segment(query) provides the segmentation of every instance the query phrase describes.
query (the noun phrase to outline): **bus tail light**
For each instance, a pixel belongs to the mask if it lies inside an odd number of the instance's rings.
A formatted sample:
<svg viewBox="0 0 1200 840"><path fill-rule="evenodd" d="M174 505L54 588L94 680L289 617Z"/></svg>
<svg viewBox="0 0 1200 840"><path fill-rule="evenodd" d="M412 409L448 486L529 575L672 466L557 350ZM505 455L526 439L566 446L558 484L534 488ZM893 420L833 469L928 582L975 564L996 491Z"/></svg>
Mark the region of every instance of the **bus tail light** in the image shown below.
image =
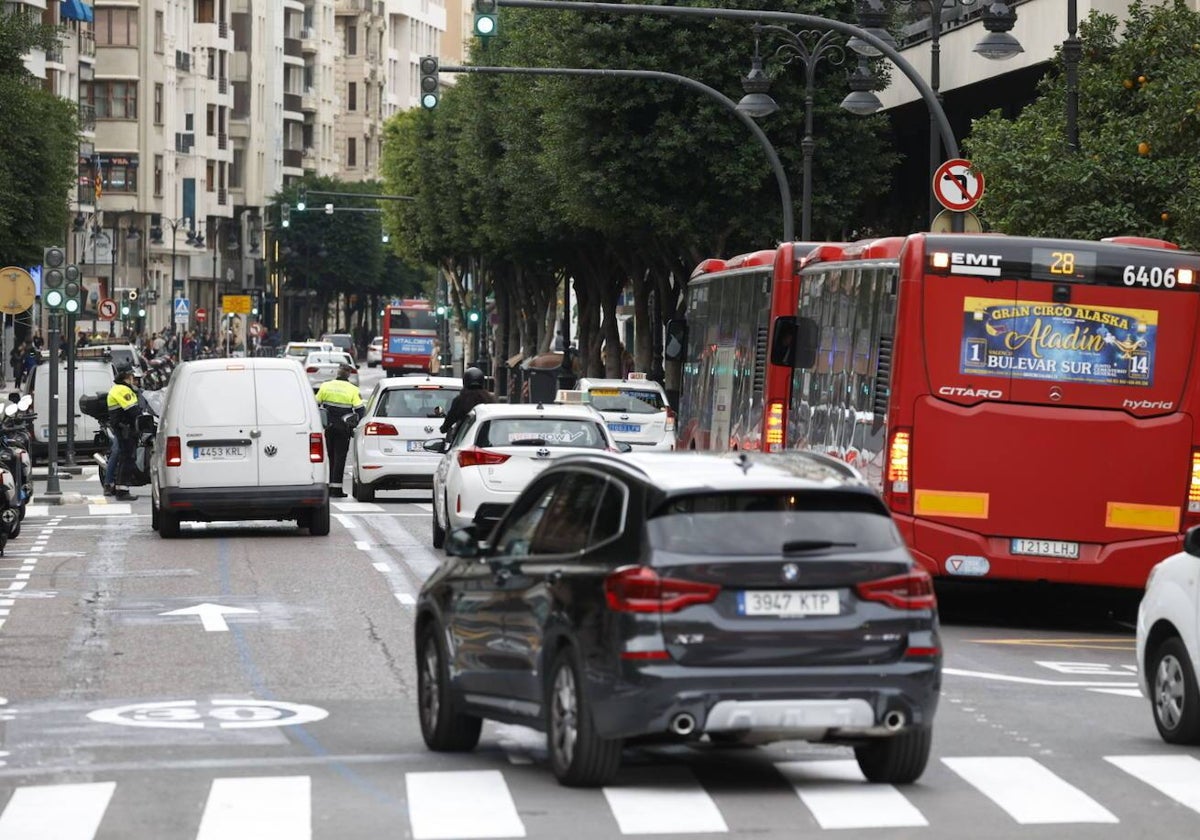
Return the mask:
<svg viewBox="0 0 1200 840"><path fill-rule="evenodd" d="M935 605L936 601L931 575L922 568L914 567L907 573L857 584L856 593L860 599L884 603L897 609L914 610L932 609Z"/></svg>
<svg viewBox="0 0 1200 840"><path fill-rule="evenodd" d="M784 405L782 401L771 401L768 409L766 431L766 440L769 452L777 452L782 450L784 441Z"/></svg>
<svg viewBox="0 0 1200 840"><path fill-rule="evenodd" d="M166 465L169 467L178 467L182 465L182 458L181 439L177 436L168 436L166 443Z"/></svg>
<svg viewBox="0 0 1200 840"><path fill-rule="evenodd" d="M676 413L673 408L667 407L666 410L665 431L674 431L676 423Z"/></svg>
<svg viewBox="0 0 1200 840"><path fill-rule="evenodd" d="M466 467L502 464L509 459L509 455L490 451L475 447L462 449L458 453L457 459L459 467Z"/></svg>
<svg viewBox="0 0 1200 840"><path fill-rule="evenodd" d="M889 447L885 490L890 506L894 511L902 513L912 513L910 486L911 430L899 429L893 433Z"/></svg>
<svg viewBox="0 0 1200 840"><path fill-rule="evenodd" d="M1185 505L1184 529L1200 523L1200 449L1193 449L1191 454L1190 475L1186 506Z"/></svg>
<svg viewBox="0 0 1200 840"><path fill-rule="evenodd" d="M364 435L369 436L396 436L400 433L393 424L371 421L364 428Z"/></svg>
<svg viewBox="0 0 1200 840"><path fill-rule="evenodd" d="M606 602L611 610L619 612L650 613L673 613L691 605L710 603L716 600L720 590L719 585L661 577L654 569L646 566L630 566L615 571L607 576L604 583Z"/></svg>
<svg viewBox="0 0 1200 840"><path fill-rule="evenodd" d="M311 463L320 463L324 461L324 435L320 433L310 433L309 438L309 455Z"/></svg>

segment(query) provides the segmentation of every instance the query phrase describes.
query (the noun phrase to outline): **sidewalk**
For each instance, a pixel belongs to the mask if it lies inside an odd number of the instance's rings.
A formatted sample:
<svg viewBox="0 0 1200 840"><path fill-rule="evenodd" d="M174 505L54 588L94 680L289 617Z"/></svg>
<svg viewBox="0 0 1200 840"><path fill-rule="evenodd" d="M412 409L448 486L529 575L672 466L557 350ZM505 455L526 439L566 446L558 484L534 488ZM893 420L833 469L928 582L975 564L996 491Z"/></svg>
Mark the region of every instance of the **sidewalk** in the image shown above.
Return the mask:
<svg viewBox="0 0 1200 840"><path fill-rule="evenodd" d="M47 495L48 466L35 467L32 475L34 490L33 504L51 505L86 504L106 504L111 500L104 495L98 465L92 462L79 464L83 472L79 474L63 472L61 466L59 472L59 486L62 494L55 496Z"/></svg>

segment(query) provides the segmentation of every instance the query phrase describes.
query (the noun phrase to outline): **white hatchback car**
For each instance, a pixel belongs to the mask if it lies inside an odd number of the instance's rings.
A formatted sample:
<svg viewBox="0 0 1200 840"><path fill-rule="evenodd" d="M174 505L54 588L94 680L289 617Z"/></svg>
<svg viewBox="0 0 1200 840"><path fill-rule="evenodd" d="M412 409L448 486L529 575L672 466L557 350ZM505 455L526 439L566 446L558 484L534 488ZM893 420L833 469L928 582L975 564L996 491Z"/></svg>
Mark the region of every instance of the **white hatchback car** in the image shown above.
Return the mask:
<svg viewBox="0 0 1200 840"><path fill-rule="evenodd" d="M1151 570L1137 615L1136 650L1140 688L1150 700L1155 724L1164 741L1179 744L1200 744L1200 691L1196 677L1200 670L1200 525L1186 532L1182 551L1160 562Z"/></svg>
<svg viewBox="0 0 1200 840"><path fill-rule="evenodd" d="M342 364L348 365L356 371L350 375L349 381L355 385L359 384L357 368L351 356L345 352L337 351L310 352L303 361L304 369L310 384L315 393L325 382L335 379Z"/></svg>
<svg viewBox="0 0 1200 840"><path fill-rule="evenodd" d="M424 449L425 441L442 437L441 426L452 401L462 390L462 379L447 377L422 376L418 377L386 378L379 382L367 402L364 418L354 430L352 476L353 497L358 501L371 502L378 490L431 487L433 474L442 456Z"/></svg>
<svg viewBox="0 0 1200 840"><path fill-rule="evenodd" d="M628 445L618 444L592 407L549 404L481 404L470 412L451 441L429 442L430 451L445 451L433 476L433 546L442 548L447 532L472 525L481 538L486 535L529 482L558 457L584 450L629 451Z"/></svg>
<svg viewBox="0 0 1200 840"><path fill-rule="evenodd" d="M377 336L373 338L368 346L366 358L368 367L376 367L380 365L382 361L383 336Z"/></svg>
<svg viewBox="0 0 1200 840"><path fill-rule="evenodd" d="M610 431L616 440L628 443L636 449L654 451L672 451L676 448L675 412L669 407L667 397L661 385L639 373L632 373L625 379L580 379L576 389L587 393L592 406L601 412Z"/></svg>

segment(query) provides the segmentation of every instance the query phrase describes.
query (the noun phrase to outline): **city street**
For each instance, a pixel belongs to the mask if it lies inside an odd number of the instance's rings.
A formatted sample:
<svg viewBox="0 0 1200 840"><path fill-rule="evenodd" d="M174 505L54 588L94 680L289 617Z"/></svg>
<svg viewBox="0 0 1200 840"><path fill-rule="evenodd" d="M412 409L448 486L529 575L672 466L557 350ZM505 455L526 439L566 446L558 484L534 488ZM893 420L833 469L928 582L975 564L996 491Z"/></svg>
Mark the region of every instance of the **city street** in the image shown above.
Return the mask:
<svg viewBox="0 0 1200 840"><path fill-rule="evenodd" d="M848 750L794 744L722 751L674 747L629 751L617 784L599 791L561 788L546 767L541 735L525 728L489 724L477 751L438 755L425 750L416 717L412 627L413 596L442 556L430 548L430 499L420 492L383 493L374 504L335 499L332 536L315 539L286 523L185 526L182 540L166 542L150 530L148 488L132 503L36 505L0 563L0 838L171 838L284 840L365 838L604 837L645 834L793 837L836 829L848 837L1014 838L1192 837L1200 831L1200 750L1161 743L1135 683L1131 600L1010 587L944 589L945 680L930 766L918 784L903 789L864 783ZM85 473L67 492L100 493Z"/></svg>

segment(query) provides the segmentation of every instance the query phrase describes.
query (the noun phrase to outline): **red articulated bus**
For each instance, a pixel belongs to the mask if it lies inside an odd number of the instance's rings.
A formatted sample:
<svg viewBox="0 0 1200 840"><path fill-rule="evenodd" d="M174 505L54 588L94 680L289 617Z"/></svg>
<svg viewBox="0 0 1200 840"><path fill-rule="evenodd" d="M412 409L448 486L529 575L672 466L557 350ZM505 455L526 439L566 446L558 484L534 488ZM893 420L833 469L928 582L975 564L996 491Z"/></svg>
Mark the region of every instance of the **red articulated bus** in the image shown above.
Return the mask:
<svg viewBox="0 0 1200 840"><path fill-rule="evenodd" d="M385 307L383 325L383 344L381 365L387 376L395 376L407 373L429 372L438 334L437 318L432 304L427 300L403 300Z"/></svg>
<svg viewBox="0 0 1200 840"><path fill-rule="evenodd" d="M853 462L882 493L915 557L934 575L1143 587L1152 565L1181 548L1183 530L1200 522L1200 371L1193 371L1200 304L1200 256L1159 240L1119 237L1098 242L982 235L916 235L816 249L800 271L794 336L796 350L788 438L790 447L821 451Z"/></svg>
<svg viewBox="0 0 1200 840"><path fill-rule="evenodd" d="M793 371L790 365L773 364L770 357L771 332L779 316L793 317L797 298L796 280L801 262L815 245L811 243L785 243L774 249L758 251L726 260L710 259L703 261L692 273L686 292L686 349L682 357L678 419L679 449L782 451L786 446L785 434Z"/></svg>

